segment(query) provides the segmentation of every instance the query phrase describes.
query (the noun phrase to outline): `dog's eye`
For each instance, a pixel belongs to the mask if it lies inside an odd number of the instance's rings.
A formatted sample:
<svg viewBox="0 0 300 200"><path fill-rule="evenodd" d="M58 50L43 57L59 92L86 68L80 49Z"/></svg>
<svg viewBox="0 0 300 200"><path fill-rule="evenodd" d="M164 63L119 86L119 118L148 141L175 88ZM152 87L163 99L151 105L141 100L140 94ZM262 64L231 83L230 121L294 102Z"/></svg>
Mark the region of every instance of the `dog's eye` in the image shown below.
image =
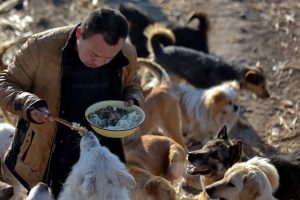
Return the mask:
<svg viewBox="0 0 300 200"><path fill-rule="evenodd" d="M235 185L233 183L229 182L228 181L227 186L231 187L235 187Z"/></svg>
<svg viewBox="0 0 300 200"><path fill-rule="evenodd" d="M211 157L215 159L219 159L218 152L213 152L211 156Z"/></svg>
<svg viewBox="0 0 300 200"><path fill-rule="evenodd" d="M232 105L232 101L230 101L229 100L228 105Z"/></svg>

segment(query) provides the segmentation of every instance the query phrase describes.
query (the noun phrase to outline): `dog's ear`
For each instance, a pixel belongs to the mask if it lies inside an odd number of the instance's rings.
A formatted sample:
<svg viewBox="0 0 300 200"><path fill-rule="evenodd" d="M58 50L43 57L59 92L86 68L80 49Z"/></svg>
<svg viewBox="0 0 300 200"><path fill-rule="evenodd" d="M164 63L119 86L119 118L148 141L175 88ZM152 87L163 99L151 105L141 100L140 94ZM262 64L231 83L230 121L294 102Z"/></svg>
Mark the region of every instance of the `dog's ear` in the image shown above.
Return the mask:
<svg viewBox="0 0 300 200"><path fill-rule="evenodd" d="M243 150L242 149L242 141L238 140L237 141L236 140L230 148L231 156L232 160L232 164L236 163L236 162L240 161L242 154Z"/></svg>
<svg viewBox="0 0 300 200"><path fill-rule="evenodd" d="M245 75L245 79L246 81L255 85L259 85L264 82L264 77L257 71L259 70L250 69L246 70L244 77Z"/></svg>
<svg viewBox="0 0 300 200"><path fill-rule="evenodd" d="M228 140L227 128L225 124L219 131L215 137L216 138L227 140Z"/></svg>
<svg viewBox="0 0 300 200"><path fill-rule="evenodd" d="M213 103L217 103L224 99L225 97L224 93L222 91L218 91L212 95L212 101Z"/></svg>
<svg viewBox="0 0 300 200"><path fill-rule="evenodd" d="M136 183L134 177L125 171L117 171L116 174L117 172L117 177L120 184L120 185L124 185L128 188L131 189L135 187Z"/></svg>
<svg viewBox="0 0 300 200"><path fill-rule="evenodd" d="M89 195L95 192L96 186L96 176L92 174L90 174L86 175L83 179L83 181L81 189L82 193L86 195Z"/></svg>

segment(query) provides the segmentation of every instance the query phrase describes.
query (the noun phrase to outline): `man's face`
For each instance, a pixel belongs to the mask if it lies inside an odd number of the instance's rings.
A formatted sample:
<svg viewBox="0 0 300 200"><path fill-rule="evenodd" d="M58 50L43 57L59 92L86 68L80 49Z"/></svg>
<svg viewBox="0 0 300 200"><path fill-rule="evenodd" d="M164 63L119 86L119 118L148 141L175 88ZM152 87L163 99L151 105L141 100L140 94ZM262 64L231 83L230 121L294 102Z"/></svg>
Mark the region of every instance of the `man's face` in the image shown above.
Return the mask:
<svg viewBox="0 0 300 200"><path fill-rule="evenodd" d="M122 48L124 44L125 40L126 39L119 39L118 43L117 44L112 46L107 44L104 40L104 38L102 34L96 34L86 39L83 39L82 36L80 27L78 27L76 31L77 45L77 49L79 57L82 63L86 65L87 67L92 68L97 68L106 64L112 60Z"/></svg>

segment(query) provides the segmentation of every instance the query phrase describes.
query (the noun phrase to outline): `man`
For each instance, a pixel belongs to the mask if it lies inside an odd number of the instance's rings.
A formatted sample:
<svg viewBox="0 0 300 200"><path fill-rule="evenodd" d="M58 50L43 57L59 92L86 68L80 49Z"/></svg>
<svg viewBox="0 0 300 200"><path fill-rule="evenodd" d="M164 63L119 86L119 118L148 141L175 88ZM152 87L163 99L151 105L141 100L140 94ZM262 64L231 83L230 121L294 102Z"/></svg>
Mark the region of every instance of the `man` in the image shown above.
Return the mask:
<svg viewBox="0 0 300 200"><path fill-rule="evenodd" d="M23 185L29 189L41 181L47 182L53 190L56 197L59 193L62 185L71 169L72 165L77 162L79 155L79 144L80 136L62 125L56 124L47 113L59 116L71 122L77 122L86 127L90 128L84 117L84 110L93 103L100 101L113 99L126 101L126 105L130 106L134 103L138 105L142 102L143 96L136 73L136 52L134 48L125 42L128 32L128 25L125 17L116 10L103 8L92 12L85 18L80 25L57 28L33 35L21 49L6 70L0 73L0 105L9 111L20 116L12 145L6 155L5 162L10 171L20 180ZM124 162L124 154L121 140L102 137L99 136L101 144L106 146Z"/></svg>

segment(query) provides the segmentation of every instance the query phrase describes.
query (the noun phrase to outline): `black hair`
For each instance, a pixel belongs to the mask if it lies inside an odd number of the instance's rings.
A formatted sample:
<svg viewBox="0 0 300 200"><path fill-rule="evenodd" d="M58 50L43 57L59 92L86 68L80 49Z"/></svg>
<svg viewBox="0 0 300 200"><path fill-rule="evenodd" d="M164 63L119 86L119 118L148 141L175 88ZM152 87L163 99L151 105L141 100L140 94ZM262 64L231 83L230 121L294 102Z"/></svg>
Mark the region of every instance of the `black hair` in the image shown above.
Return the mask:
<svg viewBox="0 0 300 200"><path fill-rule="evenodd" d="M104 40L107 44L112 45L116 45L121 38L125 39L128 35L128 23L125 17L117 10L109 8L100 8L102 9L95 10L89 13L83 20L81 24L81 31L83 39L87 39L92 36L99 33L103 35L104 36Z"/></svg>

